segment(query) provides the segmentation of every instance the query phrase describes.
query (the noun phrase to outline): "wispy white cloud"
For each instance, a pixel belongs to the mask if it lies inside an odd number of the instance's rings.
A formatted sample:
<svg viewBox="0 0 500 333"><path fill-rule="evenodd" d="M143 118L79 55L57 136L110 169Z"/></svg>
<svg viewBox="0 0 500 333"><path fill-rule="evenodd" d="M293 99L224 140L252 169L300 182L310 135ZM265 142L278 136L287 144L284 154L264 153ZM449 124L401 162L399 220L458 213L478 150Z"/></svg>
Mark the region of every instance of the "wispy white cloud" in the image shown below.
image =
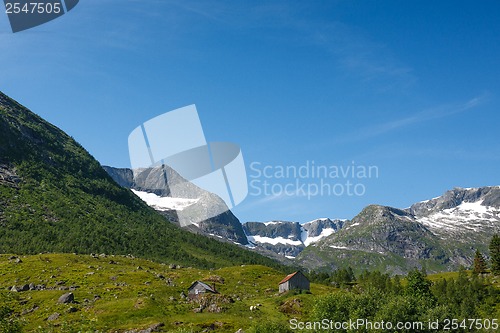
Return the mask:
<svg viewBox="0 0 500 333"><path fill-rule="evenodd" d="M336 141L336 143L346 143L350 142L361 141L388 133L404 127L408 127L415 124L452 116L476 108L485 103L489 100L489 94L485 93L460 104L449 104L427 109L404 118L397 119L367 127L361 128L349 134L345 135Z"/></svg>

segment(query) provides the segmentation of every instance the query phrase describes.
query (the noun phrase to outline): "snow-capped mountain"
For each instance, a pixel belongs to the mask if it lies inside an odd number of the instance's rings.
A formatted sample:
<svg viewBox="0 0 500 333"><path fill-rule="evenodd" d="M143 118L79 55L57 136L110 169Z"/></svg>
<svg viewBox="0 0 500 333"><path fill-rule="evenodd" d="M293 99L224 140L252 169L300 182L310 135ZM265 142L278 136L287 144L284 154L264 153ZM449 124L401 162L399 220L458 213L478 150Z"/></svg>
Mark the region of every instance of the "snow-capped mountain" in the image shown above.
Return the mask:
<svg viewBox="0 0 500 333"><path fill-rule="evenodd" d="M443 196L414 204L406 210L413 215L416 221L427 227L435 234L443 239L453 239L463 241L473 241L482 235L487 234L492 234L499 231L500 221L500 186L494 187L472 188L456 188L450 191L446 192Z"/></svg>
<svg viewBox="0 0 500 333"><path fill-rule="evenodd" d="M243 245L249 244L240 222L229 209L221 198L214 194L204 190L187 181L170 167L164 165L150 168L133 170L125 168L116 168L104 166L109 175L120 185L129 189L150 206L163 215L171 222L179 224L179 214L182 214L183 219L191 219L191 223L186 228L195 233L200 233ZM172 196L169 184L175 185L177 196ZM204 216L213 216L207 219L203 219ZM165 183L165 177L170 180Z"/></svg>
<svg viewBox="0 0 500 333"><path fill-rule="evenodd" d="M311 268L321 266L336 267L350 265L354 267L374 268L393 273L403 273L414 267L426 267L428 271L456 270L460 265L467 267L472 264L474 253L476 249L488 255L488 244L493 234L500 233L500 186L476 188L456 188L437 198L417 203L406 209L400 209L376 205L370 205L350 221L346 221L342 229L304 249L296 259L298 263Z"/></svg>
<svg viewBox="0 0 500 333"><path fill-rule="evenodd" d="M291 259L295 258L304 248L338 231L343 226L344 220L332 220L328 218L321 218L302 224L295 222L284 221L256 222L247 222L243 224L243 228L251 244L260 246L266 249Z"/></svg>
<svg viewBox="0 0 500 333"><path fill-rule="evenodd" d="M205 221L190 226L191 231L200 232L243 245L270 257L280 260L290 261L307 268L329 267L328 269L350 265L362 269L372 268L391 273L405 273L411 268L425 266L429 272L459 269L460 265L471 266L476 248L488 256L487 246L493 234L500 233L500 186L475 188L455 188L436 198L416 203L405 209L376 205L367 206L351 220L343 220L323 218L304 223L284 221L247 222L242 225L230 211ZM158 177L156 168L141 170L140 177L132 177L133 170L106 168L109 174L121 185L132 189L135 194L174 223L178 212L187 212L195 217L209 209L219 209L224 203L219 197L198 188L191 188L181 198L171 197L168 187L159 187L154 182ZM180 178L173 170L167 168L167 177Z"/></svg>

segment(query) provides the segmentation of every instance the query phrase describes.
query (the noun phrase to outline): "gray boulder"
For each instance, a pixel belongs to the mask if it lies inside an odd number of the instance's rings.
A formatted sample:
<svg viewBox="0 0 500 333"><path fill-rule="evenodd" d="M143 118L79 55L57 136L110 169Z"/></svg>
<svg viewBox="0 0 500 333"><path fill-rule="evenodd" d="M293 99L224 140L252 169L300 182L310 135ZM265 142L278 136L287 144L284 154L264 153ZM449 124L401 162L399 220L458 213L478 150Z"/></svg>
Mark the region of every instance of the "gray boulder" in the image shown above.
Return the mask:
<svg viewBox="0 0 500 333"><path fill-rule="evenodd" d="M74 294L72 293L67 293L63 295L58 299L58 303L62 304L66 304L73 303L74 301Z"/></svg>
<svg viewBox="0 0 500 333"><path fill-rule="evenodd" d="M47 318L48 321L52 321L57 320L60 316L60 314L59 313L55 313L51 315Z"/></svg>

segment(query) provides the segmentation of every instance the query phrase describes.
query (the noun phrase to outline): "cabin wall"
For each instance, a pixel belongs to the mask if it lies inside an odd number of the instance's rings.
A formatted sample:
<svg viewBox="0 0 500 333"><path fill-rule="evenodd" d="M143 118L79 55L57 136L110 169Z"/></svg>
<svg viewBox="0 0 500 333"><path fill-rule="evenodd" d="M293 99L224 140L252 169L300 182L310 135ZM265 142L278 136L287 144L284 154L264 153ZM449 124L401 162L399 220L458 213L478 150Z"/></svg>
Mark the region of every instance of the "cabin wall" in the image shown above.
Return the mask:
<svg viewBox="0 0 500 333"><path fill-rule="evenodd" d="M195 298L202 295L202 294L206 293L206 289L200 284L197 284L191 288L188 292L188 297L191 298Z"/></svg>
<svg viewBox="0 0 500 333"><path fill-rule="evenodd" d="M285 292L289 290L289 281L286 282L279 285L279 293L281 293Z"/></svg>
<svg viewBox="0 0 500 333"><path fill-rule="evenodd" d="M290 290L297 289L306 290L310 290L310 283L308 279L302 274L298 273L291 278L287 281L279 285L279 292L282 293Z"/></svg>
<svg viewBox="0 0 500 333"><path fill-rule="evenodd" d="M310 288L310 284L308 280L304 275L299 273L294 276L288 281L289 285L289 290L296 289L309 290Z"/></svg>

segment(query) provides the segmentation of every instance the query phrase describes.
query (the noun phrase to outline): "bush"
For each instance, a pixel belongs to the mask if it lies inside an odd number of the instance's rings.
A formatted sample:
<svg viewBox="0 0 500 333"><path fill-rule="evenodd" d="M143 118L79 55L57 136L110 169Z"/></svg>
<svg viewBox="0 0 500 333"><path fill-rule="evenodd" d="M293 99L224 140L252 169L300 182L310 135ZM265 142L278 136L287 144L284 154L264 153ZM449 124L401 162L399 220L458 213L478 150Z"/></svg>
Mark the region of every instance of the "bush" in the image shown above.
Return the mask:
<svg viewBox="0 0 500 333"><path fill-rule="evenodd" d="M21 332L21 327L19 323L10 317L11 317L12 310L7 307L3 306L1 307L0 308L0 333L16 333Z"/></svg>
<svg viewBox="0 0 500 333"><path fill-rule="evenodd" d="M258 323L249 328L246 332L249 333L291 333L292 331L288 326L281 323L279 322L272 321L268 322Z"/></svg>

